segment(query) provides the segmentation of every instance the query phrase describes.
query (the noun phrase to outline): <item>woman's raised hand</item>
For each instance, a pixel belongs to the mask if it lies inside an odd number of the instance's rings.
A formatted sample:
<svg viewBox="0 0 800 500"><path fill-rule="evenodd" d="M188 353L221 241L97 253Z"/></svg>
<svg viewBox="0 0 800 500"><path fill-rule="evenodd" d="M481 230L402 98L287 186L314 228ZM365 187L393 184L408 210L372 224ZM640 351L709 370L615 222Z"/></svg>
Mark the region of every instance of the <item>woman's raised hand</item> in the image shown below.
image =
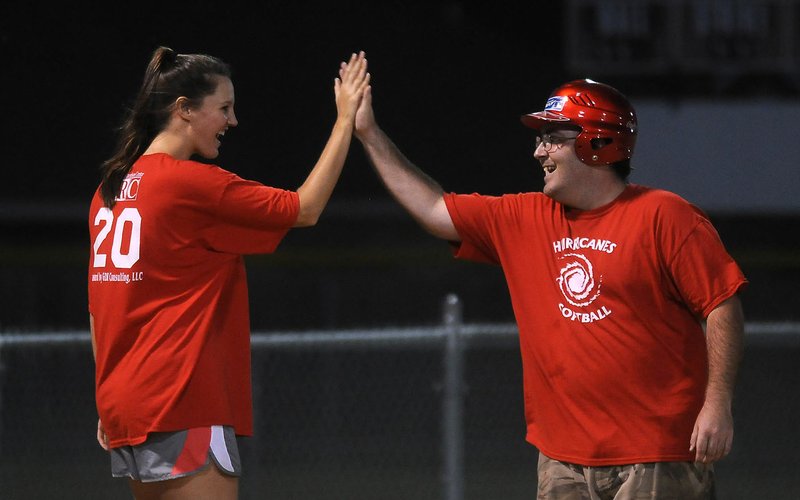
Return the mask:
<svg viewBox="0 0 800 500"><path fill-rule="evenodd" d="M367 71L367 61L365 57L365 53L362 51L357 54L353 53L348 62L343 62L340 64L339 75L336 79L334 88L338 115L338 120L345 120L351 123L354 121L355 115L365 91L369 88L370 75Z"/></svg>

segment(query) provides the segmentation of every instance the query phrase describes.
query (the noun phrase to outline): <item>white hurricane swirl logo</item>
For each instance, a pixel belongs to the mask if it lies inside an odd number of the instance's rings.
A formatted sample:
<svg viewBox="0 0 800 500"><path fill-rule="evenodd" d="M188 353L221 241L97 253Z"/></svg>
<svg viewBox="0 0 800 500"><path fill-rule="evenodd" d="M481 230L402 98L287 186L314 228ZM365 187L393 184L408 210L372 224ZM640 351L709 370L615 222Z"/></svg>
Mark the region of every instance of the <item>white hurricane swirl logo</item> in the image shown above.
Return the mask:
<svg viewBox="0 0 800 500"><path fill-rule="evenodd" d="M593 268L589 260L582 255L570 253L561 257L561 260L568 260L567 264L560 270L560 275L557 280L561 290L567 301L572 305L582 307L588 305L596 299L600 292L600 284L595 285L595 280L593 274Z"/></svg>

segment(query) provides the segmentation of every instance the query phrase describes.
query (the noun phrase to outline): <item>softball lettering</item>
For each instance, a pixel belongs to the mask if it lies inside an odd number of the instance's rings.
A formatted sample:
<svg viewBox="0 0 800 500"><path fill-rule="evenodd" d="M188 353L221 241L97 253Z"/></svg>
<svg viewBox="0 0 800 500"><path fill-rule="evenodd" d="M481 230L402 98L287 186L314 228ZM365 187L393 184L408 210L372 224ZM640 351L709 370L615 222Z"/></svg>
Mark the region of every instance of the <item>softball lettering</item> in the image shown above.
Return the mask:
<svg viewBox="0 0 800 500"><path fill-rule="evenodd" d="M610 315L612 313L605 305L594 311L587 313L576 312L565 305L559 302L559 307L564 318L583 323L589 323L600 320Z"/></svg>

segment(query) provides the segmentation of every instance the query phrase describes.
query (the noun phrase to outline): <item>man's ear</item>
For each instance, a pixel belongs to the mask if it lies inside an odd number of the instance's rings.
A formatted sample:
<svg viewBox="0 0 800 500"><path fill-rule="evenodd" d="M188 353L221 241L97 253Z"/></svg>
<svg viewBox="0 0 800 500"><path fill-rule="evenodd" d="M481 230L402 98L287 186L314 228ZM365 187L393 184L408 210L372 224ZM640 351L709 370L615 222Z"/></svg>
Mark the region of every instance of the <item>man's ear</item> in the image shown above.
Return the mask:
<svg viewBox="0 0 800 500"><path fill-rule="evenodd" d="M181 96L176 101L176 111L180 117L186 120L191 119L191 114L192 110L188 98Z"/></svg>

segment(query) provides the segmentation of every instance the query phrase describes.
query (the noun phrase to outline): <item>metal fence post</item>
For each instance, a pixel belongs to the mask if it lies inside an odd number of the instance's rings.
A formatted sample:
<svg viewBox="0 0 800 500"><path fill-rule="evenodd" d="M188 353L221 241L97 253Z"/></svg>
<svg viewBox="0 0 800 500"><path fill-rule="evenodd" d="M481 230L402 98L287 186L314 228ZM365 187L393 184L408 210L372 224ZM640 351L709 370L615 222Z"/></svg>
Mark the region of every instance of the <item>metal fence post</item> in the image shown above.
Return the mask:
<svg viewBox="0 0 800 500"><path fill-rule="evenodd" d="M464 389L463 374L463 348L461 336L461 331L463 324L463 306L457 294L448 294L444 300L443 311L443 318L446 331L446 338L443 363L444 369L444 376L442 408L443 454L445 500L462 500L464 488L464 471L463 402Z"/></svg>

